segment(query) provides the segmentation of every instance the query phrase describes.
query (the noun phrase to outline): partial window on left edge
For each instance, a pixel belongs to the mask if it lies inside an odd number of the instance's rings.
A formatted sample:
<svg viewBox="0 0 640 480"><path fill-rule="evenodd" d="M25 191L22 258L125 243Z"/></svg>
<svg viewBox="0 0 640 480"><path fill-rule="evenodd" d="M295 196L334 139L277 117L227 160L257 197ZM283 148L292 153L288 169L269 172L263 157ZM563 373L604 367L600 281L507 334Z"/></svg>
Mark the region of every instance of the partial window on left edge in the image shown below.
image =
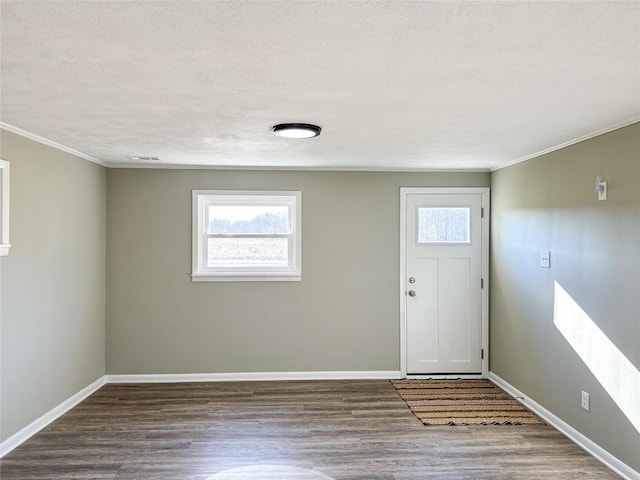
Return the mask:
<svg viewBox="0 0 640 480"><path fill-rule="evenodd" d="M0 256L7 256L11 247L9 239L9 201L10 197L9 192L9 162L2 159L0 159Z"/></svg>
<svg viewBox="0 0 640 480"><path fill-rule="evenodd" d="M193 264L192 279L197 280L220 281L301 280L301 191L193 191Z"/></svg>

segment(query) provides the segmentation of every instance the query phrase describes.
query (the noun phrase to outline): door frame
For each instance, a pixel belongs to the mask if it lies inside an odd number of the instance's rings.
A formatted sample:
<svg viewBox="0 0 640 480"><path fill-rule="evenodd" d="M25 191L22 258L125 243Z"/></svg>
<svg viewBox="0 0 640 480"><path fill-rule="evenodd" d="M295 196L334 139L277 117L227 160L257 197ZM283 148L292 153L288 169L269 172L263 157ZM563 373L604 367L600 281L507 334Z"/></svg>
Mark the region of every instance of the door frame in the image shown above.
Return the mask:
<svg viewBox="0 0 640 480"><path fill-rule="evenodd" d="M481 347L484 353L481 366L481 375L455 375L454 378L487 378L489 371L489 248L490 204L490 187L400 187L400 288L399 292L400 298L400 372L402 378L420 378L425 376L415 375L407 375L407 355L406 280L407 273L406 268L407 255L406 242L406 231L407 221L406 208L408 195L480 195L483 214L481 220L482 255L481 264L481 272L483 283L481 295ZM447 378L447 375L428 375L429 378Z"/></svg>

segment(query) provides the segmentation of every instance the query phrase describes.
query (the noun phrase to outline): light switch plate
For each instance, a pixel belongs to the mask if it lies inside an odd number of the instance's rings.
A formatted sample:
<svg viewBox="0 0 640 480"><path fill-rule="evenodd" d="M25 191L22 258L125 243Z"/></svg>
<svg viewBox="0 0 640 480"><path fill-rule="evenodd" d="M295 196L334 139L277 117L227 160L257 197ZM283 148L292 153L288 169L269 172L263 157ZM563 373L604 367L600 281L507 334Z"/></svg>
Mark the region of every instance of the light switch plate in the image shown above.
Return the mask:
<svg viewBox="0 0 640 480"><path fill-rule="evenodd" d="M543 268L550 268L550 251L540 251L540 267Z"/></svg>
<svg viewBox="0 0 640 480"><path fill-rule="evenodd" d="M602 201L603 200L607 200L607 183L608 182L604 181L599 183L598 188L598 200Z"/></svg>

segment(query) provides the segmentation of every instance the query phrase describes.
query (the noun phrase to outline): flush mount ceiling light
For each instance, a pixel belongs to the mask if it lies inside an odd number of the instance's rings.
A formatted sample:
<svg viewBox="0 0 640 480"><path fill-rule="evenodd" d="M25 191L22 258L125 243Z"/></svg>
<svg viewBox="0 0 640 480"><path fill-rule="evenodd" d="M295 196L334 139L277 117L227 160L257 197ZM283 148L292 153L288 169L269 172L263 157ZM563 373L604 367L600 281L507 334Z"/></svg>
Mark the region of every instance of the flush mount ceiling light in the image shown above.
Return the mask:
<svg viewBox="0 0 640 480"><path fill-rule="evenodd" d="M282 123L284 124L279 124L272 127L272 131L275 135L286 138L300 139L303 138L311 138L320 135L321 129L319 126L303 123Z"/></svg>

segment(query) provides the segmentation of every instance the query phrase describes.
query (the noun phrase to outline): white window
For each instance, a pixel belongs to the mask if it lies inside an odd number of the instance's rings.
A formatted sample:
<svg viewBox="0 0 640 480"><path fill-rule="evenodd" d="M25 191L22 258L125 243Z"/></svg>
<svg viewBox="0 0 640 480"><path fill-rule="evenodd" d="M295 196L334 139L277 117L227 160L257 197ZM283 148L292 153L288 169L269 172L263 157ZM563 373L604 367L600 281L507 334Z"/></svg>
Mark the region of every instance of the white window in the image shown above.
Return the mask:
<svg viewBox="0 0 640 480"><path fill-rule="evenodd" d="M301 275L301 191L247 191L193 190L193 229L192 280L197 281L300 281Z"/></svg>
<svg viewBox="0 0 640 480"><path fill-rule="evenodd" d="M0 159L0 256L4 256L8 255L10 246L9 237L9 162L4 160Z"/></svg>

